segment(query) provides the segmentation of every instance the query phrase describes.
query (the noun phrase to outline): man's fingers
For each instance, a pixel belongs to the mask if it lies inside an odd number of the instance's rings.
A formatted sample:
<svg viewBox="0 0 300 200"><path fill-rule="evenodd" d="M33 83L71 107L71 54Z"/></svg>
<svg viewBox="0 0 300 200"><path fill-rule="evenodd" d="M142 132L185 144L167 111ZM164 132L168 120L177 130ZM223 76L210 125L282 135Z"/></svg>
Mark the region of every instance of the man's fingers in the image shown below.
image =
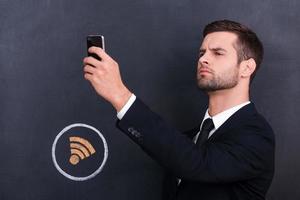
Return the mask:
<svg viewBox="0 0 300 200"><path fill-rule="evenodd" d="M90 65L85 65L84 67L84 71L85 73L94 74L95 73L97 69L94 67Z"/></svg>
<svg viewBox="0 0 300 200"><path fill-rule="evenodd" d="M97 55L103 60L106 61L104 60L108 60L112 59L104 50L98 47L93 46L88 49L89 53L93 53Z"/></svg>
<svg viewBox="0 0 300 200"><path fill-rule="evenodd" d="M93 75L88 73L85 73L84 76L84 78L92 83L93 81L92 76L93 78Z"/></svg>
<svg viewBox="0 0 300 200"><path fill-rule="evenodd" d="M101 65L101 61L98 60L93 57L89 56L91 57L88 57L84 58L83 63L85 65L90 65L96 67Z"/></svg>

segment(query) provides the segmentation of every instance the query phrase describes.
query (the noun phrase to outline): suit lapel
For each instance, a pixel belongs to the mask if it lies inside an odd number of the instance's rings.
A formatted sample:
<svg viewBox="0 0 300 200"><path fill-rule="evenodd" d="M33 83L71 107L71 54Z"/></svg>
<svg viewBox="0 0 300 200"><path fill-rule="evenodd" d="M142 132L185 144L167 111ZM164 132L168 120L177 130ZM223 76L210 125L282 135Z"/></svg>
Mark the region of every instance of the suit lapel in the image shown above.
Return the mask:
<svg viewBox="0 0 300 200"><path fill-rule="evenodd" d="M249 103L251 104L246 105L236 112L225 121L212 135L213 136L209 137L208 141L213 141L225 132L234 127L240 125L244 121L250 116L256 113L257 113L255 107L253 103Z"/></svg>
<svg viewBox="0 0 300 200"><path fill-rule="evenodd" d="M194 128L188 131L182 133L191 139L193 139L200 130L200 125L199 125Z"/></svg>

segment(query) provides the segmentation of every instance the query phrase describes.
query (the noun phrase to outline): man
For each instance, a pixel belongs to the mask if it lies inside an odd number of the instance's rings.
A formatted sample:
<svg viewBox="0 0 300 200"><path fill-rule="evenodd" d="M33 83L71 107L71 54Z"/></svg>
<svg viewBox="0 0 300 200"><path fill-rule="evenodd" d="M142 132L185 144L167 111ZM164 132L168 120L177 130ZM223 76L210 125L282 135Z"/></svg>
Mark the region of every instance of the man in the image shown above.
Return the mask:
<svg viewBox="0 0 300 200"><path fill-rule="evenodd" d="M199 87L208 94L209 100L208 108L200 126L186 133L182 134L164 122L159 116L154 113L128 90L121 80L118 64L101 49L93 47L88 50L92 53L96 53L103 60L99 61L91 57L84 58L84 66L85 78L95 87L96 92L112 104L117 111L119 120L117 124L119 128L141 146L143 150L168 170L175 177L181 180L176 192L173 197L181 200L186 199L190 200L197 199L205 200L264 199L273 177L274 171L274 148L275 144L273 131L266 121L256 110L254 104L249 101L249 86L262 61L263 53L263 48L261 43L254 32L239 23L227 20L221 20L207 25L203 32L203 40L200 50L197 72L197 82Z"/></svg>

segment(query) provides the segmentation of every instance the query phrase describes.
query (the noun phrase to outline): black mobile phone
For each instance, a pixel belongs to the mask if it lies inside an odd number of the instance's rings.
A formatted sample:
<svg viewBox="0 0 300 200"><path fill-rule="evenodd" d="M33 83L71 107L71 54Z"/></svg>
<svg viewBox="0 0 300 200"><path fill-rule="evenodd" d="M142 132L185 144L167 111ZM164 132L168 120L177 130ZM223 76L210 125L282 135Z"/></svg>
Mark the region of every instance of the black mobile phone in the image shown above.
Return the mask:
<svg viewBox="0 0 300 200"><path fill-rule="evenodd" d="M87 38L87 49L88 49L93 46L99 47L103 49L104 51L105 49L104 36L100 35L88 35ZM99 60L101 60L98 55L91 53L88 52L88 56L91 56Z"/></svg>

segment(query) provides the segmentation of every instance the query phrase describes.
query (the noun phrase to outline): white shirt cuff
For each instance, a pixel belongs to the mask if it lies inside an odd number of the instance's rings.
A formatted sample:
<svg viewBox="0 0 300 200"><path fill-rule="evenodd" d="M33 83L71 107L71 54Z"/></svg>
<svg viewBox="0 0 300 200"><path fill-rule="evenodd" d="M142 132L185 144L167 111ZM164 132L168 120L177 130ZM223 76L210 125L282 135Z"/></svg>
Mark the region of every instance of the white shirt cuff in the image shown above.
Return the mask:
<svg viewBox="0 0 300 200"><path fill-rule="evenodd" d="M127 102L123 107L117 114L117 117L120 121L129 109L136 99L136 97L133 93Z"/></svg>

